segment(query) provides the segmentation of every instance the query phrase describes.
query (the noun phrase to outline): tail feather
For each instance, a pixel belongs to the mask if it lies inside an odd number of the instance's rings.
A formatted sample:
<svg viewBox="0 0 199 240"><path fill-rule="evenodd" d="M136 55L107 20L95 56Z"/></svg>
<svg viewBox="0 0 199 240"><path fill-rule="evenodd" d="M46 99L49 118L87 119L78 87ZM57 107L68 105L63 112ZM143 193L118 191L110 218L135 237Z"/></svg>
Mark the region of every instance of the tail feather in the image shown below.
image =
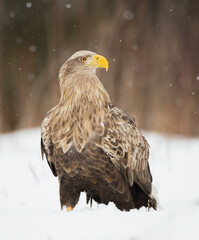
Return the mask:
<svg viewBox="0 0 199 240"><path fill-rule="evenodd" d="M158 195L158 191L156 187L152 184L152 190L150 196L149 194L149 199L148 203L149 207L148 205L149 208L152 207L156 210L159 208L160 208L159 200Z"/></svg>

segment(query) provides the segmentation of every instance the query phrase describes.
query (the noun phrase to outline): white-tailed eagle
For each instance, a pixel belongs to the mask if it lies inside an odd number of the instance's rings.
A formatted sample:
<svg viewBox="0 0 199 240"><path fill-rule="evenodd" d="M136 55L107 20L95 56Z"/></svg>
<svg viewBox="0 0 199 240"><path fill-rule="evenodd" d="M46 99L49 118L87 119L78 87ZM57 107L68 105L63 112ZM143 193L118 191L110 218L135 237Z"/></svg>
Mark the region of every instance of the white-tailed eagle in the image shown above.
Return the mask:
<svg viewBox="0 0 199 240"><path fill-rule="evenodd" d="M128 211L134 208L138 209L143 206L156 209L158 204L152 193L152 178L148 162L149 154L149 146L146 140L137 126L134 119L125 112L113 105L107 92L96 75L96 68L103 68L108 69L108 63L105 57L89 51L78 51L68 59L60 69L59 80L61 97L58 105L51 109L48 113L42 124L41 139L41 148L54 175L58 176L59 182L60 199L61 207L66 206L68 211L72 210L78 202L81 192L86 192L87 198L87 203L93 200L99 203L107 204L110 202L114 202L118 209Z"/></svg>

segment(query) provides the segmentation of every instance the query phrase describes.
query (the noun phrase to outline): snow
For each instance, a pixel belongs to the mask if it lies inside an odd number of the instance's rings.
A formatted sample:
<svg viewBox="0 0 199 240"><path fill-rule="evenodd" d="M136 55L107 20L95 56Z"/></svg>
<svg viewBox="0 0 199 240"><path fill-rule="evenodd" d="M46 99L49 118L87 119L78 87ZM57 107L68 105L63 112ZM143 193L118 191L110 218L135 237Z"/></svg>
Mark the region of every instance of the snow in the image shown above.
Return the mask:
<svg viewBox="0 0 199 240"><path fill-rule="evenodd" d="M32 7L32 3L31 2L27 2L26 5L27 8L31 8Z"/></svg>
<svg viewBox="0 0 199 240"><path fill-rule="evenodd" d="M71 9L71 3L70 5L69 3L64 6L69 9L70 7Z"/></svg>
<svg viewBox="0 0 199 240"><path fill-rule="evenodd" d="M33 81L35 78L35 74L34 73L30 73L27 75L27 79L30 81Z"/></svg>
<svg viewBox="0 0 199 240"><path fill-rule="evenodd" d="M35 52L37 48L35 45L31 45L29 48L30 53L31 52Z"/></svg>
<svg viewBox="0 0 199 240"><path fill-rule="evenodd" d="M15 12L14 11L10 11L9 14L10 18L15 18Z"/></svg>
<svg viewBox="0 0 199 240"><path fill-rule="evenodd" d="M134 17L134 15L132 11L128 10L127 10L123 12L123 16L125 20L132 20Z"/></svg>
<svg viewBox="0 0 199 240"><path fill-rule="evenodd" d="M150 164L155 186L159 192L159 197L161 208L157 211L152 210L148 212L145 208L128 212L121 212L112 203L107 206L94 204L91 210L87 204L83 193L79 202L74 211L68 213L64 210L60 210L57 178L53 176L46 162L41 160L40 149L40 129L35 129L23 130L13 133L0 135L0 197L1 201L0 208L0 239L7 240L19 239L20 240L31 240L94 239L100 240L104 239L141 240L145 239L149 240L192 239L198 239L199 229L199 176L198 172L199 164L199 139L188 139L175 136L164 136L159 134L148 132L144 133L151 146Z"/></svg>
<svg viewBox="0 0 199 240"><path fill-rule="evenodd" d="M18 44L21 44L23 42L23 38L21 37L17 37L15 41L17 45Z"/></svg>

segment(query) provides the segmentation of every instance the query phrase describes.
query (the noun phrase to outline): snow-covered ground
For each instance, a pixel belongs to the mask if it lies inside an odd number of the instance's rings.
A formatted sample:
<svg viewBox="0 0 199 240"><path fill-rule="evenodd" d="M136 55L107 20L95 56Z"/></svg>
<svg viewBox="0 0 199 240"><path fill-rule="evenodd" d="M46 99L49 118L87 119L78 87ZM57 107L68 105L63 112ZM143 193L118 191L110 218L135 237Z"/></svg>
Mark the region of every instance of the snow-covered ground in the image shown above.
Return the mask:
<svg viewBox="0 0 199 240"><path fill-rule="evenodd" d="M74 211L68 213L64 210L60 210L57 178L53 176L46 162L41 160L40 149L40 129L33 129L15 132L10 134L0 135L0 239L5 240L34 240L91 239L108 240L112 239L117 240L140 240L144 239L148 240L193 239L199 239L199 139L190 139L167 136L167 137L154 133L144 133L151 146L150 163L153 176L154 182L159 191L159 197L162 208L158 211L151 210L149 213L145 208L128 212L122 212L116 209L114 204L94 206L91 210L87 204L83 193L79 202Z"/></svg>

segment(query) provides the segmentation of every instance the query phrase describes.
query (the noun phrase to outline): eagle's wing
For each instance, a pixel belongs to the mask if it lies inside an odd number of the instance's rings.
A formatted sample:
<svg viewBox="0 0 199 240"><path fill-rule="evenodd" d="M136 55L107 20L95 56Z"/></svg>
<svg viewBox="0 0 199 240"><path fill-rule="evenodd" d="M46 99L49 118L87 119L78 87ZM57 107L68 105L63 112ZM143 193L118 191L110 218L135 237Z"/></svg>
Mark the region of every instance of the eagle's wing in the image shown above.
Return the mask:
<svg viewBox="0 0 199 240"><path fill-rule="evenodd" d="M57 176L57 173L54 165L53 158L53 147L51 131L50 120L50 114L48 114L46 118L44 120L42 124L41 131L41 147L42 159L44 154L45 154L48 164L51 169L54 176Z"/></svg>
<svg viewBox="0 0 199 240"><path fill-rule="evenodd" d="M113 163L123 175L131 187L134 181L142 188L145 193L151 193L151 187L152 177L150 171L148 162L149 154L149 146L146 140L142 135L140 130L136 125L135 120L131 118L131 116L116 107L112 107L108 112L104 121L104 132L102 136L97 135L94 137L97 145L101 147L106 153L110 158Z"/></svg>

